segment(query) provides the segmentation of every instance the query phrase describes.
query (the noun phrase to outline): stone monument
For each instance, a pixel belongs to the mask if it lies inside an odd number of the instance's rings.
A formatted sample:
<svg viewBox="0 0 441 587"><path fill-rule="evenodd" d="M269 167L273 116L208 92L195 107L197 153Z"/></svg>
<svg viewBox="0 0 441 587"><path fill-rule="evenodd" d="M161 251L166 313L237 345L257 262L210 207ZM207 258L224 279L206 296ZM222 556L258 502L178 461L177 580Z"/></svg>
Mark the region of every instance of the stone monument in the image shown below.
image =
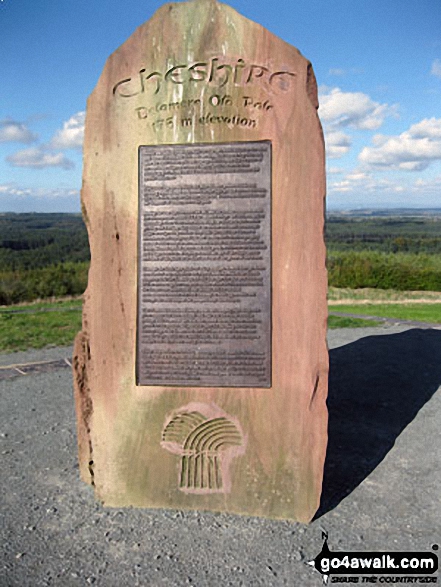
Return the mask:
<svg viewBox="0 0 441 587"><path fill-rule="evenodd" d="M317 113L317 88L311 64L294 48L217 0L196 0L164 6L110 56L87 106L82 197L82 211L88 230L92 261L84 301L82 330L76 338L73 363L81 474L106 505L211 510L310 521L319 505L327 435L326 269L323 234L325 184L323 135Z"/></svg>

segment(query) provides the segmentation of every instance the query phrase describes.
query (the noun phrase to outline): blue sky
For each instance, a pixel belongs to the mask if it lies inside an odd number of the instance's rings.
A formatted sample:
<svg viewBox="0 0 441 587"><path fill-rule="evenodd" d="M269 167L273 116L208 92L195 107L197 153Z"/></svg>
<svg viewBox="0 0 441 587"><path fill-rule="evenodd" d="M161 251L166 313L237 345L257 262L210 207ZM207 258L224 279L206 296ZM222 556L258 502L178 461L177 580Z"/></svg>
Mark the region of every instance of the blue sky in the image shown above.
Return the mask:
<svg viewBox="0 0 441 587"><path fill-rule="evenodd" d="M299 49L313 64L320 90L320 115L326 135L328 191L328 209L395 207L441 207L441 0L272 0L231 0L231 6ZM0 211L79 211L82 164L81 148L86 100L97 81L108 55L126 40L140 24L149 19L162 3L156 0L39 0L0 0L1 77L0 124Z"/></svg>

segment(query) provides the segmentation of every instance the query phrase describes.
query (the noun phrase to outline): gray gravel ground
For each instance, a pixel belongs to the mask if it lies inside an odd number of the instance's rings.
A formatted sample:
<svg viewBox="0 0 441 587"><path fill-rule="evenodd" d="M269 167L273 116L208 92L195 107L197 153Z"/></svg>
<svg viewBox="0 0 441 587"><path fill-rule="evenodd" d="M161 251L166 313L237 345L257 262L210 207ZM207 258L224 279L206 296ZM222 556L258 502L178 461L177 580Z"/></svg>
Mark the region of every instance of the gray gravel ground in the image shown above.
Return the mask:
<svg viewBox="0 0 441 587"><path fill-rule="evenodd" d="M175 511L104 508L95 501L92 490L79 480L76 458L75 421L70 370L62 369L0 381L1 543L0 586L119 586L320 586L323 579L306 563L322 550L322 529L328 533L331 550L366 551L430 551L433 544L441 544L440 488L441 484L440 426L441 408L441 330L392 326L375 328L332 330L329 335L331 365L329 400L329 444L321 509L311 525L221 514ZM1 355L0 365L71 357L71 349L62 348Z"/></svg>

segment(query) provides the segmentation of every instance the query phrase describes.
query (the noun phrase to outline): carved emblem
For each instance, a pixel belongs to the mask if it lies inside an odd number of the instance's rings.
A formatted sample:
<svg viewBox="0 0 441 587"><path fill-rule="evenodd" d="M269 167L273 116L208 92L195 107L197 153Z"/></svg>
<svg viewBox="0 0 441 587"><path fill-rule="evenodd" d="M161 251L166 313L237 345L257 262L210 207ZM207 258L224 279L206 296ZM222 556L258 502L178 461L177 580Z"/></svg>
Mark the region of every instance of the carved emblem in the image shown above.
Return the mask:
<svg viewBox="0 0 441 587"><path fill-rule="evenodd" d="M231 461L234 457L243 454L245 450L245 439L239 423L216 407L203 404L191 404L176 412L167 420L163 429L161 446L170 452L181 456L179 479L179 489L188 493L228 493L231 487L231 481L229 469Z"/></svg>

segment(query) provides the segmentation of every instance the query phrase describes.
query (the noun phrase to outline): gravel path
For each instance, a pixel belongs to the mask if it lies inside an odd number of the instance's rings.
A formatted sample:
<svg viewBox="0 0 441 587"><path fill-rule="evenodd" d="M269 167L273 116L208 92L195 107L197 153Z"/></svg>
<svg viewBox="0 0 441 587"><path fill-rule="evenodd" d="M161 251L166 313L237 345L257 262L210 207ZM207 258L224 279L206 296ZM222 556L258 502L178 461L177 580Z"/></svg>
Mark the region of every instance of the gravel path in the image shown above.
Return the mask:
<svg viewBox="0 0 441 587"><path fill-rule="evenodd" d="M332 550L385 551L429 551L434 543L441 543L440 487L441 483L440 427L441 415L441 330L382 326L373 328L332 330L329 334L331 366L329 400L330 420L328 453L321 510L310 525L212 513L104 508L95 501L91 488L79 481L76 459L75 423L70 369L62 367L0 381L0 499L2 503L0 587L80 586L97 585L106 587L145 586L321 586L321 576L306 564L322 550L322 529L327 531ZM0 355L0 365L70 359L71 349L57 349Z"/></svg>

